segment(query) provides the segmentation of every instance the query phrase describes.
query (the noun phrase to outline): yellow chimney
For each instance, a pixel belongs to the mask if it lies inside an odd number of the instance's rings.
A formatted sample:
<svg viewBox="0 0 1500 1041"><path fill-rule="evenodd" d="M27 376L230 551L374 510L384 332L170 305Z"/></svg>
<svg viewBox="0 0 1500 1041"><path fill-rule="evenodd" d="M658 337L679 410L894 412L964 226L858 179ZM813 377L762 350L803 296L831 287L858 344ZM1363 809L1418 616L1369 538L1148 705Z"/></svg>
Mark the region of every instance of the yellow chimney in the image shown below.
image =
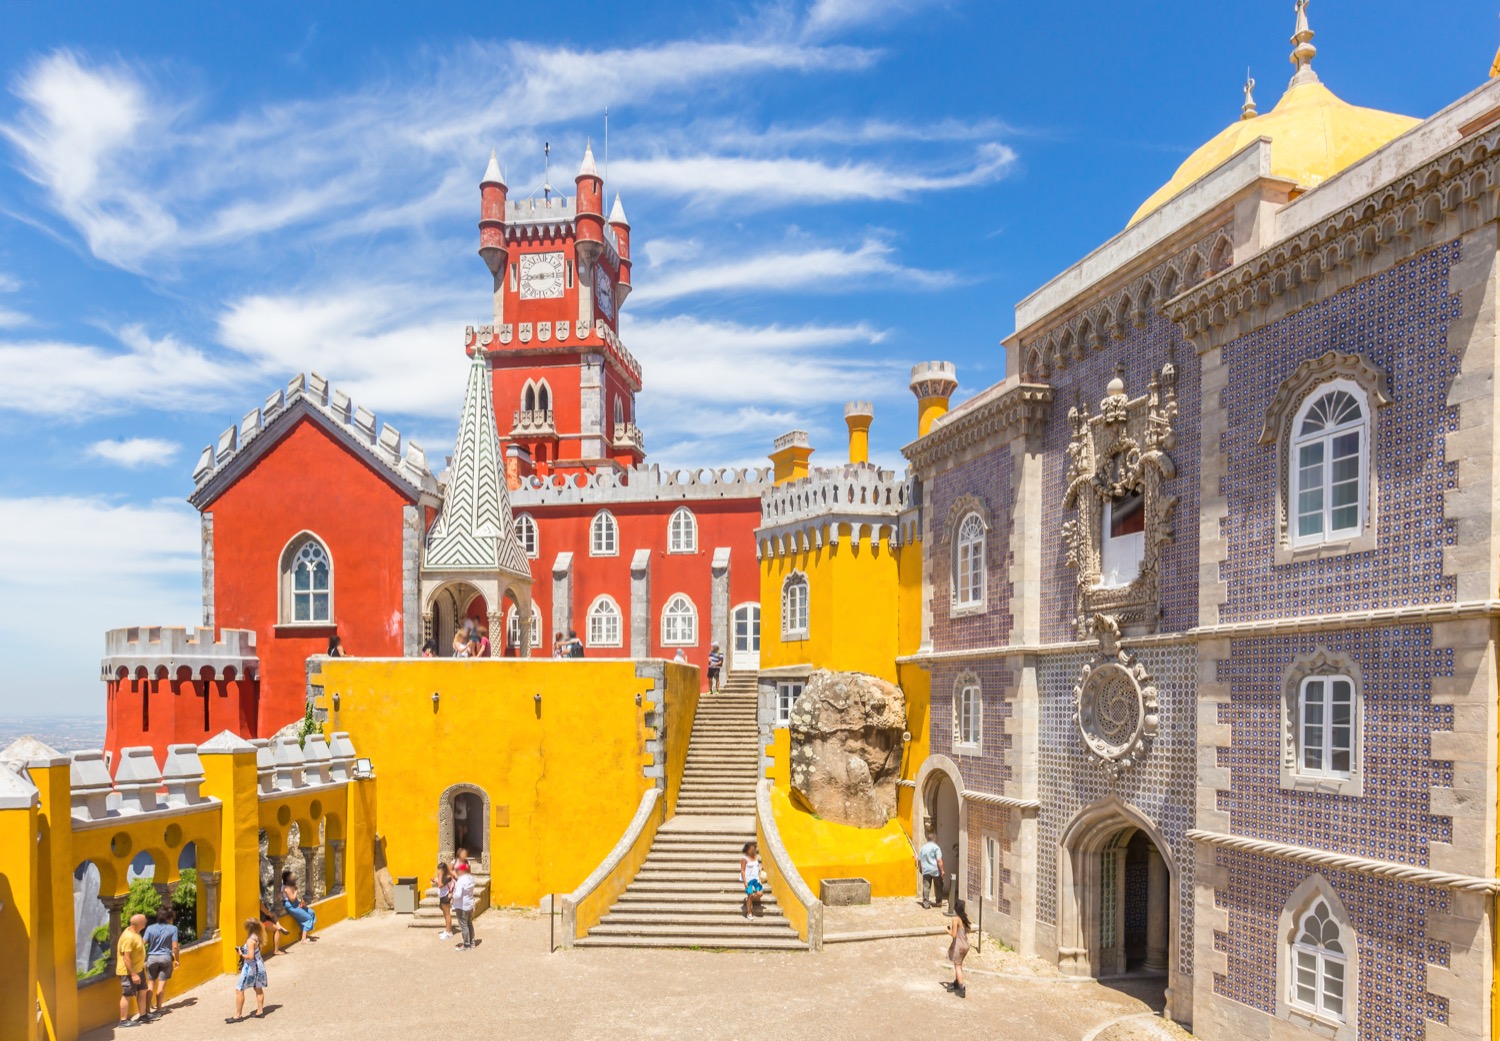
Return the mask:
<svg viewBox="0 0 1500 1041"><path fill-rule="evenodd" d="M941 361L931 361L912 366L909 387L918 400L918 437L926 436L936 420L947 413L951 397L958 387L954 363Z"/></svg>
<svg viewBox="0 0 1500 1041"><path fill-rule="evenodd" d="M849 463L854 464L866 464L869 460L869 431L873 417L873 404L866 401L851 401L845 405L844 416L849 434Z"/></svg>
<svg viewBox="0 0 1500 1041"><path fill-rule="evenodd" d="M809 459L814 450L810 447L807 432L799 430L793 430L776 438L769 457L772 462L774 482L777 485L807 476L809 472Z"/></svg>

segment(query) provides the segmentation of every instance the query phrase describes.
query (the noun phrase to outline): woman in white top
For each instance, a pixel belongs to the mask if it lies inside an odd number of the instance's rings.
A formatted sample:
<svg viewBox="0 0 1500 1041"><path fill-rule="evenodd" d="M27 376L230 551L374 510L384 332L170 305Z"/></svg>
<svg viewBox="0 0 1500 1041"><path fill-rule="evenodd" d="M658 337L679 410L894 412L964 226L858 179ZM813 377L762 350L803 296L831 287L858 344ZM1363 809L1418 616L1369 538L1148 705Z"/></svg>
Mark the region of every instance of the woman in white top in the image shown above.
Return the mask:
<svg viewBox="0 0 1500 1041"><path fill-rule="evenodd" d="M746 919L752 918L752 908L759 908L764 890L763 876L756 843L752 841L743 845L740 874L745 893L743 914Z"/></svg>

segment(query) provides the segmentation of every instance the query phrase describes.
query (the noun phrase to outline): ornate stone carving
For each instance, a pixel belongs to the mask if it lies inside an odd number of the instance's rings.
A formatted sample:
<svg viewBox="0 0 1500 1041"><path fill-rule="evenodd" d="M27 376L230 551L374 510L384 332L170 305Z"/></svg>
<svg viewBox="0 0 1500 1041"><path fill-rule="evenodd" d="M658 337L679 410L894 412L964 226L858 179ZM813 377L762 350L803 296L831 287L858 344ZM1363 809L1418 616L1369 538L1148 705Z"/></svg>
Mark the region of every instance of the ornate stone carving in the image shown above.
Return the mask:
<svg viewBox="0 0 1500 1041"><path fill-rule="evenodd" d="M1267 410L1259 440L1260 444L1274 444L1280 441L1286 432L1286 426L1309 393L1329 381L1340 378L1348 379L1365 390L1372 406L1383 407L1390 404L1386 373L1361 355L1329 351L1321 356L1304 360L1281 384Z"/></svg>
<svg viewBox="0 0 1500 1041"><path fill-rule="evenodd" d="M1090 415L1082 401L1068 412L1074 434L1068 447L1069 467L1064 506L1077 514L1063 525L1067 564L1077 570L1075 623L1080 638L1087 638L1096 615L1108 612L1133 634L1155 631L1159 607L1158 566L1160 547L1173 540L1172 514L1178 499L1165 493L1163 483L1177 474L1169 452L1175 442L1174 421L1177 413L1175 367L1169 360L1143 396L1130 399L1119 376L1110 381L1098 415ZM1143 519L1143 547L1138 572L1128 584L1104 586L1103 566L1105 505L1139 495Z"/></svg>
<svg viewBox="0 0 1500 1041"><path fill-rule="evenodd" d="M987 503L980 497L973 495L964 495L955 499L948 511L944 529L944 543L951 544L956 540L958 527L970 513L978 514L987 532L991 528L991 515Z"/></svg>
<svg viewBox="0 0 1500 1041"><path fill-rule="evenodd" d="M1099 760L1112 780L1142 759L1158 729L1158 693L1148 672L1137 660L1120 646L1120 624L1113 616L1099 614L1089 623L1099 641L1099 652L1084 666L1074 691L1075 706L1073 718L1085 745Z"/></svg>

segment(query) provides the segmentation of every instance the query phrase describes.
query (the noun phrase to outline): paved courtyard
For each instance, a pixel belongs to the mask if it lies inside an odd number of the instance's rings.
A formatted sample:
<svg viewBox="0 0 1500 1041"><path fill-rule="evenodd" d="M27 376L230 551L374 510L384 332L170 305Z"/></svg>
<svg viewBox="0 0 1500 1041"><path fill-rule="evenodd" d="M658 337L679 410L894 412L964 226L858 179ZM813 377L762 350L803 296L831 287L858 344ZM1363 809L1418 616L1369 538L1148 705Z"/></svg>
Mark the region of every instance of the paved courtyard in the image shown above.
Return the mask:
<svg viewBox="0 0 1500 1041"><path fill-rule="evenodd" d="M267 1019L226 1024L233 1005L232 979L226 977L170 999L168 1015L149 1027L121 1032L108 1027L85 1035L91 1041L115 1037L169 1041L282 1038L388 1041L460 1036L469 1041L488 1039L665 1039L857 1041L937 1036L949 1041L1144 1041L1187 1036L1150 1016L1160 1001L1160 983L1139 982L1114 987L1057 977L1052 967L989 947L973 961L967 1000L956 999L938 985L952 974L943 960L946 937L916 937L830 945L823 954L604 949L548 954L548 918L537 912L493 911L475 923L482 945L463 955L430 931L406 928L406 918L384 913L335 926L315 945L300 944L268 963Z"/></svg>

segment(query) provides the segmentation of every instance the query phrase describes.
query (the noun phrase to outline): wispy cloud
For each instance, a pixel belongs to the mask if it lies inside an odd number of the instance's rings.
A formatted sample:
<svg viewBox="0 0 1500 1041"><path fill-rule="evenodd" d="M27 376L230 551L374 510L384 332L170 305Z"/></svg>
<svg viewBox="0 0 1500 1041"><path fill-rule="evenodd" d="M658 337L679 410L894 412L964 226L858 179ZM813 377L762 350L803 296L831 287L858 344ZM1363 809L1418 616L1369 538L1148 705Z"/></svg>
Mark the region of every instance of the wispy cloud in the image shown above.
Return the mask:
<svg viewBox="0 0 1500 1041"><path fill-rule="evenodd" d="M904 15L924 6L931 6L931 0L814 0L809 9L805 23L805 34L810 37L818 37Z"/></svg>
<svg viewBox="0 0 1500 1041"><path fill-rule="evenodd" d="M129 469L138 469L168 465L175 460L181 450L181 445L171 441L158 438L138 437L96 441L88 446L87 455Z"/></svg>

